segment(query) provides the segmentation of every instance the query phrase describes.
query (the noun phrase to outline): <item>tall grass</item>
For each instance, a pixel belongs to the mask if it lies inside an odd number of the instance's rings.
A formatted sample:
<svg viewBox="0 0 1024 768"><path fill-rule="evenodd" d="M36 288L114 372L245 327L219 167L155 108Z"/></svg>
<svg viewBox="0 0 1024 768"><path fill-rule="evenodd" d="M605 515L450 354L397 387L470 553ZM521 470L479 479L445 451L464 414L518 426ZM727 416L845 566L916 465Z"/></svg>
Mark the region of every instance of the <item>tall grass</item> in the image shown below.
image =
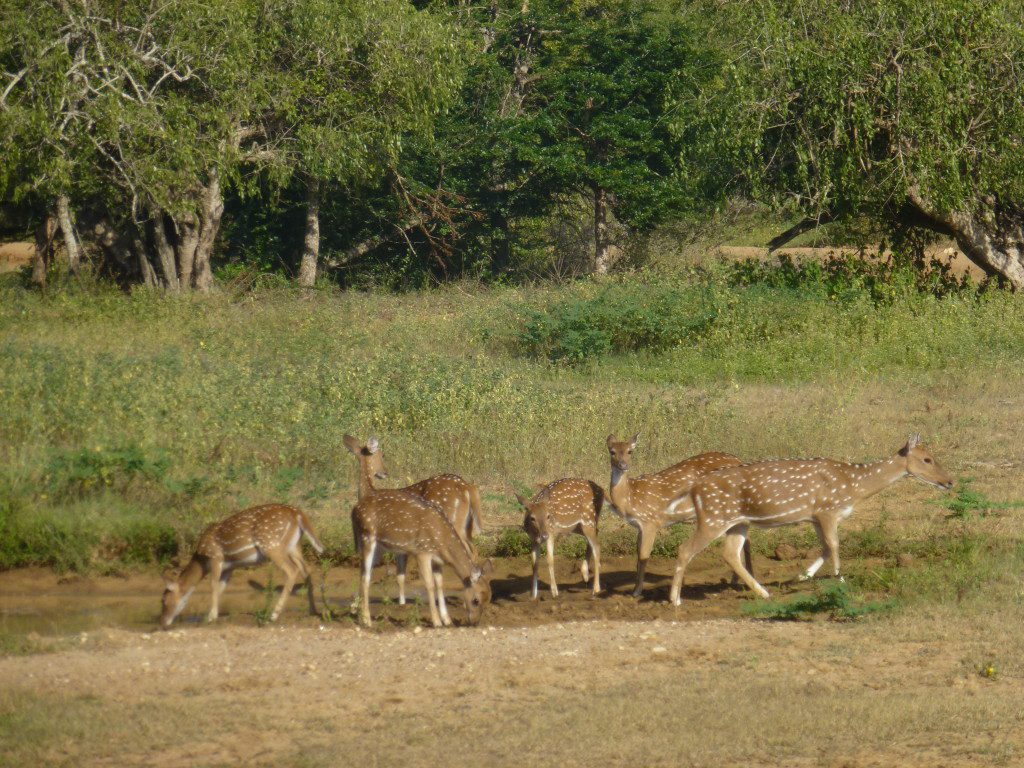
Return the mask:
<svg viewBox="0 0 1024 768"><path fill-rule="evenodd" d="M8 280L0 284L0 569L35 563L70 569L164 560L208 522L246 504L277 498L313 508L326 543L339 558L352 551L346 519L354 494L354 463L341 444L342 434L377 434L396 482L453 469L491 487L491 497L570 473L603 480L608 468L601 446L607 433L641 429L643 460L649 469L711 447L747 456L826 453L853 458L877 456L909 431L924 430L941 447L967 427L967 416L917 407L929 398L940 406L992 382L1017 392L1024 352L1024 302L1008 293L954 291L940 297L907 284L884 300L856 284L841 296L813 285L776 285L714 270L685 277L647 274L554 287L484 289L468 284L400 296L351 292L296 293L289 288L198 298L175 298L139 291L126 295L97 286L41 297ZM965 460L996 448L996 438L982 438L957 449ZM995 408L973 416L1012 430L1016 421ZM491 501L487 513L512 516L514 507ZM578 328L605 342L572 341Z"/></svg>

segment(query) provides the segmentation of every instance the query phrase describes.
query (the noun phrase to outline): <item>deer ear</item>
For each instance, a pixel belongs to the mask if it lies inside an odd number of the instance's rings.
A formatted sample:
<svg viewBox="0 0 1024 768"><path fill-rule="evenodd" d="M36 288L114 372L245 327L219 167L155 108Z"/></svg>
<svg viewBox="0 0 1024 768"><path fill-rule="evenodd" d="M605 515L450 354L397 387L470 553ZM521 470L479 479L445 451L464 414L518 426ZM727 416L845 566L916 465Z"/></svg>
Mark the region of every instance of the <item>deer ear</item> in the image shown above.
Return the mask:
<svg viewBox="0 0 1024 768"><path fill-rule="evenodd" d="M606 439L606 444L610 447L613 442L615 442L615 439L613 434L609 434Z"/></svg>
<svg viewBox="0 0 1024 768"><path fill-rule="evenodd" d="M918 447L921 442L921 438L919 433L915 433L908 438L907 446L912 449Z"/></svg>
<svg viewBox="0 0 1024 768"><path fill-rule="evenodd" d="M528 503L526 499L521 495L517 491L514 495L518 503L524 508L528 508Z"/></svg>
<svg viewBox="0 0 1024 768"><path fill-rule="evenodd" d="M470 581L470 584L476 584L484 574L480 567L476 566L472 569L469 581Z"/></svg>
<svg viewBox="0 0 1024 768"><path fill-rule="evenodd" d="M488 577L493 573L494 569L492 560L489 558L485 560L481 568L482 574L484 577Z"/></svg>
<svg viewBox="0 0 1024 768"><path fill-rule="evenodd" d="M367 440L366 447L370 454L373 454L377 452L379 448L379 443L376 437L371 437Z"/></svg>
<svg viewBox="0 0 1024 768"><path fill-rule="evenodd" d="M343 443L349 452L358 455L362 449L358 439L346 433L343 438Z"/></svg>
<svg viewBox="0 0 1024 768"><path fill-rule="evenodd" d="M630 449L635 448L639 437L639 432L633 435L630 441Z"/></svg>

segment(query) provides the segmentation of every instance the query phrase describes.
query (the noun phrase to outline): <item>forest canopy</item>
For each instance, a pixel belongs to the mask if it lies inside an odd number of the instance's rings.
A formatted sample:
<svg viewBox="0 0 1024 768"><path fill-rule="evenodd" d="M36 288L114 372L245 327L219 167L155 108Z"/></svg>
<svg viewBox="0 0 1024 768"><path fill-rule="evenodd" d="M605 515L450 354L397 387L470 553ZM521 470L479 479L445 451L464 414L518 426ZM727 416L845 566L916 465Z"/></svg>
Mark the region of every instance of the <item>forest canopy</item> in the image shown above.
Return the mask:
<svg viewBox="0 0 1024 768"><path fill-rule="evenodd" d="M614 265L618 235L649 232L663 222L705 216L737 197L807 217L782 238L823 222L863 219L893 241L920 243L919 232L951 236L974 263L1015 288L1024 287L1024 34L1018 4L1009 0L873 0L629 1L406 2L399 0L62 0L0 0L0 188L2 224L11 234L34 234L38 252L32 279L40 285L57 266L52 243L63 241L68 271L89 267L124 284L140 283L170 291L211 290L217 268L227 263L282 272L309 286L325 273L352 276L381 263L408 274L501 276L560 246L561 222L585 222L587 255L581 271L606 272Z"/></svg>

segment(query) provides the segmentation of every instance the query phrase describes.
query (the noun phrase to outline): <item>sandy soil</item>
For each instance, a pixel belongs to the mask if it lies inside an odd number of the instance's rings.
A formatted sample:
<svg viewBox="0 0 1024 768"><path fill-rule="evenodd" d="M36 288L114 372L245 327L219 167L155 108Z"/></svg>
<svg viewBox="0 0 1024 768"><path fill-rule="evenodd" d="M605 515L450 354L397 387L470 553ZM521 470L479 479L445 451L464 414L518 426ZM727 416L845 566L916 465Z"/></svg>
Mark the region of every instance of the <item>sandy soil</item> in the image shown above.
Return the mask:
<svg viewBox="0 0 1024 768"><path fill-rule="evenodd" d="M1024 676L1018 666L990 681L977 674L979 660L1024 651L1011 627L983 619L954 626L941 617L898 618L881 622L780 624L737 618L747 596L724 584L725 569L715 557L698 567L681 610L662 604L671 562L655 562L647 600L636 601L624 594L633 577L630 559L610 560L606 566L610 594L593 600L566 563L560 563L561 597L533 602L524 594L529 566L525 559L499 561L494 582L496 597L481 626L434 630L420 626L421 605L381 604L395 580L379 569L372 630L359 629L346 617L332 623L304 615L304 598L293 597L279 626L257 628L252 612L266 603L266 569L238 573L222 603L227 615L210 627L197 620L209 605L205 587L197 593L189 615L169 632L154 631L160 586L157 574L63 580L43 570L0 573L0 628L25 632L45 653L0 657L0 765L198 766L233 765L509 765L540 760L576 765L918 766L1019 765L1024 758ZM326 592L331 607L343 612L355 587L356 571L342 567L328 572ZM755 567L776 590L801 564L760 559ZM452 614L460 621L463 609L452 596ZM47 639L56 628L65 630L62 639Z"/></svg>
<svg viewBox="0 0 1024 768"><path fill-rule="evenodd" d="M33 243L29 242L14 242L12 243L0 243L0 273L13 272L30 263L35 254L35 247Z"/></svg>
<svg viewBox="0 0 1024 768"><path fill-rule="evenodd" d="M822 261L836 254L847 255L855 255L859 253L858 248L838 246L826 247L784 247L769 254L767 247L747 246L728 246L722 245L717 250L718 255L729 261L738 261L748 259L775 259L781 256L787 256L798 262L808 260ZM937 245L926 249L927 256L949 265L954 275L961 277L968 273L976 283L986 278L984 271L972 262L957 248L951 245Z"/></svg>

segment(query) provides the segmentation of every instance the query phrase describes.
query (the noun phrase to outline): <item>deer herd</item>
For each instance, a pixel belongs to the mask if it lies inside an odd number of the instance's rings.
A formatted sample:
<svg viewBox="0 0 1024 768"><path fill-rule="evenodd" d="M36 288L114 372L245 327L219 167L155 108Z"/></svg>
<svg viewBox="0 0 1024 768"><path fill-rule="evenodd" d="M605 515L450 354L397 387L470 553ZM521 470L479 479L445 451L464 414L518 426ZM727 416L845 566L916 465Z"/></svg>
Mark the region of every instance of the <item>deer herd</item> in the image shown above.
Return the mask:
<svg viewBox="0 0 1024 768"><path fill-rule="evenodd" d="M558 597L554 563L554 542L560 534L577 533L586 539L586 553L579 568L595 596L602 592L598 520L606 501L611 511L638 530L635 597L642 594L646 567L658 531L679 522L694 522L693 535L679 547L668 602L680 606L685 572L690 560L715 540L724 536L723 557L738 578L763 599L770 594L753 576L748 535L750 526L769 527L811 523L823 549L799 578L811 579L828 559L834 577L840 577L838 524L851 515L855 504L908 476L948 491L954 482L913 435L893 456L871 463L847 463L824 458L769 460L746 463L728 453L710 452L688 458L659 472L632 477L628 476L638 436L620 441L610 434L606 441L611 473L608 491L588 479L563 478L548 484L531 499L515 494L525 513L523 527L532 543L532 598L538 599L538 572L542 551L546 554L551 596ZM433 627L452 625L444 593L442 569L446 564L460 581L469 624L477 624L490 598L491 562L480 558L471 539L483 529L479 488L455 474L441 474L400 489L377 488L376 482L387 478L381 447L374 437L364 443L346 434L343 443L358 461L357 502L351 512L352 531L361 566L358 610L361 623L370 627L370 590L373 568L385 550L395 555L399 603L404 605L407 558L414 557L424 583ZM269 504L242 510L207 528L200 536L191 560L178 574L166 574L160 623L165 630L182 611L198 583L208 576L212 590L208 622L218 617L219 599L235 567L271 562L285 574L283 588L269 619L276 620L299 577L305 581L311 612L316 613L311 571L303 559L300 542L304 536L318 554L324 550L304 512L288 505Z"/></svg>

